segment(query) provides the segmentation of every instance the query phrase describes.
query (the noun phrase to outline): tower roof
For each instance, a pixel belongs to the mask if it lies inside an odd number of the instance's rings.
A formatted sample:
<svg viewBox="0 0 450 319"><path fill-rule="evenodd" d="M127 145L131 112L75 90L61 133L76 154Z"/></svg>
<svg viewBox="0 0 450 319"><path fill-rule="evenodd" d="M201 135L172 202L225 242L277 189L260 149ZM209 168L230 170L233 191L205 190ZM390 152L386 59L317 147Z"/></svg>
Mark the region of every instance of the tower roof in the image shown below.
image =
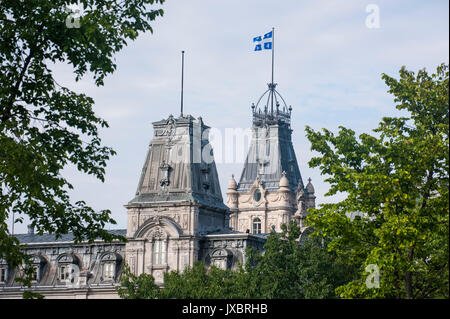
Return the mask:
<svg viewBox="0 0 450 319"><path fill-rule="evenodd" d="M130 201L128 205L153 202L182 201L186 200L222 209L227 209L223 202L217 172L213 156L210 154L211 158L206 158L202 151L205 146L209 144L208 135L205 131L210 128L203 123L201 117L196 119L190 115L186 115L176 118L171 115L167 118L153 123L154 136L150 143L138 185L135 198Z"/></svg>
<svg viewBox="0 0 450 319"><path fill-rule="evenodd" d="M269 190L277 190L280 185L280 179L284 170L286 173L286 177L289 182L289 188L294 192L301 181L301 176L298 165L292 142L291 117L292 107L288 107L284 100L276 89L276 84L269 83L268 88L259 99L257 103L252 105L252 114L253 118L252 129L252 139L250 146L238 186L237 191L243 192L248 191L258 176L263 183L264 187ZM265 104L261 102L265 100Z"/></svg>

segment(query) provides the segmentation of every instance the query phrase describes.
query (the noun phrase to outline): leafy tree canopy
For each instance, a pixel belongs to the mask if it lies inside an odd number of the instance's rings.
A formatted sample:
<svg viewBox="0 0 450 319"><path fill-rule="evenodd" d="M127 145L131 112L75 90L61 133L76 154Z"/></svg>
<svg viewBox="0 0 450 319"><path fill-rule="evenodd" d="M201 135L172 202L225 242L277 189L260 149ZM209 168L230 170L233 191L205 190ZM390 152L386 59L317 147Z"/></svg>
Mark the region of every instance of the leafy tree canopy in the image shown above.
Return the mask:
<svg viewBox="0 0 450 319"><path fill-rule="evenodd" d="M14 268L27 261L27 257L20 249L19 241L8 233L7 221L14 213L20 223L26 214L39 234L47 232L58 236L72 231L76 242L99 238L109 241L118 238L104 230L105 223L114 223L109 210L95 211L83 201L71 203L67 190L74 188L60 173L67 164L72 164L82 172L92 175L103 181L107 159L116 153L109 147L102 145L98 132L99 128L108 127L107 122L96 116L93 110L94 102L92 98L56 83L51 67L56 63L65 63L72 66L77 81L89 72L98 86L103 85L103 79L117 68L113 56L141 33L152 30L150 22L164 13L161 9L151 9L149 5L161 3L165 0L138 0L116 1L92 0L49 0L2 0L0 4L0 256ZM69 15L68 6L79 3L84 10L76 24Z"/></svg>
<svg viewBox="0 0 450 319"><path fill-rule="evenodd" d="M449 297L449 186L448 182L449 176L449 78L448 65L441 64L433 74L428 74L424 68L416 74L401 67L399 80L383 73L382 77L394 98L397 108L408 115L403 117L384 117L372 134L362 134L357 137L351 129L341 127L337 135L326 129L319 133L308 127L306 131L313 150L322 154L309 162L311 167L319 167L331 186L327 196L341 192L347 194L346 198L338 203L322 205L308 216L308 224L314 228L314 235L331 237L329 248L349 264L360 264L359 278L336 290L341 297L415 298ZM380 288L370 288L366 283L368 275L373 275L372 271L364 271L371 264L379 268ZM353 219L348 217L348 213L358 213L359 217Z"/></svg>

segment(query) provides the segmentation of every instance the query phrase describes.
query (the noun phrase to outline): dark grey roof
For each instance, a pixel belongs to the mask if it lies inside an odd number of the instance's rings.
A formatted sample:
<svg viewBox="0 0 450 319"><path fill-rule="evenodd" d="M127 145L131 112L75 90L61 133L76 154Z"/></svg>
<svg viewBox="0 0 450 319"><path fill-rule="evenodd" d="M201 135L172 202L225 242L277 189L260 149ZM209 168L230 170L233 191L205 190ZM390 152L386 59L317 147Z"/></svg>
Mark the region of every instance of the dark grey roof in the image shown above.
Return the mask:
<svg viewBox="0 0 450 319"><path fill-rule="evenodd" d="M222 235L250 235L261 238L266 239L270 233L262 234L257 234L241 232L231 229L227 228L229 229L223 229L212 232L208 232L207 234L201 234L204 236L209 237L207 236Z"/></svg>
<svg viewBox="0 0 450 319"><path fill-rule="evenodd" d="M293 191L297 190L300 183L303 188L302 179L298 165L292 142L292 131L290 123L292 108L287 106L280 94L275 89L276 83L269 84L269 88L259 100L256 106L252 106L253 111L252 139L245 163L237 189L238 192L248 192L258 176L261 180L265 189L273 191L278 189L280 180L284 170L289 181L289 188ZM262 107L258 105L263 96L268 93L267 103ZM280 107L276 96L280 97L284 105Z"/></svg>
<svg viewBox="0 0 450 319"><path fill-rule="evenodd" d="M267 125L267 127L253 127L254 134L244 166L238 186L237 191L245 192L249 190L255 181L257 176L259 176L265 188L269 190L277 190L279 187L279 182L282 176L284 170L289 181L289 186L292 191L296 190L299 184L303 184L291 138L291 131L286 125Z"/></svg>
<svg viewBox="0 0 450 319"><path fill-rule="evenodd" d="M59 238L57 240L54 234L45 234L41 235L37 234L19 234L13 235L18 238L20 243L26 244L27 243L36 243L59 242L72 242L74 237L72 233L67 233L69 234L64 234ZM110 234L126 236L126 229L117 229L115 230L110 230L108 231Z"/></svg>
<svg viewBox="0 0 450 319"><path fill-rule="evenodd" d="M209 235L221 235L238 234L246 234L244 233L227 228L224 228L222 229L210 232L205 232L200 234L205 236Z"/></svg>
<svg viewBox="0 0 450 319"><path fill-rule="evenodd" d="M168 119L153 123L154 136L150 143L138 185L136 196L130 201L129 205L152 202L189 200L197 203L215 207L222 210L227 208L223 203L222 195L216 167L212 153L210 158L206 156L205 147L209 146L207 131L209 127L205 125L200 117L196 119L188 114L177 119L170 115Z"/></svg>

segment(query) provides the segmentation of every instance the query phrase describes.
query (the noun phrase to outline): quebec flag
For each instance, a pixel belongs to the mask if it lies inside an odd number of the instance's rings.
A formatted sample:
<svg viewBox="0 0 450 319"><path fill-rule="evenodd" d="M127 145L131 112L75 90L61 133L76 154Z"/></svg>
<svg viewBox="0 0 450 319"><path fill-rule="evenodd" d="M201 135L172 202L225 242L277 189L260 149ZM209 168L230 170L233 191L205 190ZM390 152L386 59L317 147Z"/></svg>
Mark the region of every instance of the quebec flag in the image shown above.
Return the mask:
<svg viewBox="0 0 450 319"><path fill-rule="evenodd" d="M260 51L264 49L268 50L272 50L273 31L271 31L267 33L262 37L263 36L258 36L253 38L253 42L257 44L256 45L254 49L254 51Z"/></svg>

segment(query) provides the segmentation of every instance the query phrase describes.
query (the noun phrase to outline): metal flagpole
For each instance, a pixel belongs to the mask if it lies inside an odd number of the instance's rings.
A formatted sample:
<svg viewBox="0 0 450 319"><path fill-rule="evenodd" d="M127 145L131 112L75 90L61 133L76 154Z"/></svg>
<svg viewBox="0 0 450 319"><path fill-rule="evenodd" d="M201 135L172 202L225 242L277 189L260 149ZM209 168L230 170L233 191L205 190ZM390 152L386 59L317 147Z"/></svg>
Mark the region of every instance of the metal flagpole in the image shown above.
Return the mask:
<svg viewBox="0 0 450 319"><path fill-rule="evenodd" d="M274 83L274 26L272 29L272 80L271 82L273 86Z"/></svg>
<svg viewBox="0 0 450 319"><path fill-rule="evenodd" d="M183 92L184 76L184 51L182 51L182 71L181 88L181 117L183 117Z"/></svg>
<svg viewBox="0 0 450 319"><path fill-rule="evenodd" d="M274 83L274 26L272 29L272 70L271 87L271 113L273 116L273 107Z"/></svg>

